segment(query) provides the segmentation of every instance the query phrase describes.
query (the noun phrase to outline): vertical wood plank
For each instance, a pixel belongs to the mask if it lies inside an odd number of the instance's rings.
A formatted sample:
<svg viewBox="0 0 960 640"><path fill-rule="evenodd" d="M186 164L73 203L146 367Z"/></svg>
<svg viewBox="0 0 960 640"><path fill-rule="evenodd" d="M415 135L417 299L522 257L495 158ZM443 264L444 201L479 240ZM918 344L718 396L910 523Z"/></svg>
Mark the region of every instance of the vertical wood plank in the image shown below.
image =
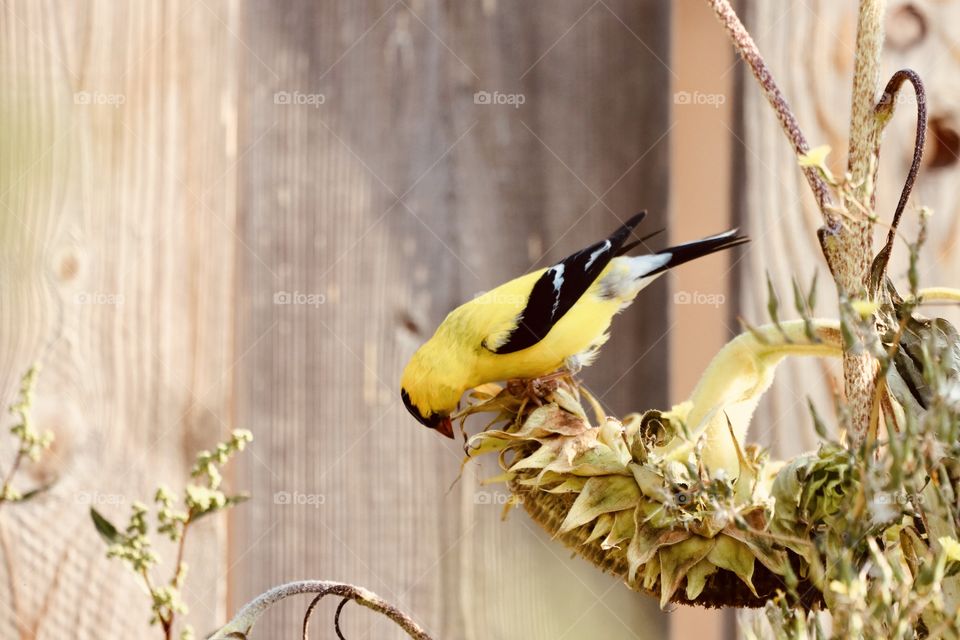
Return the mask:
<svg viewBox="0 0 960 640"><path fill-rule="evenodd" d="M0 638L143 638L150 605L135 581L117 561L108 561L88 516L91 504L122 523L134 498L149 502L157 481L176 487L186 478L195 451L220 439L231 420L235 181L238 42L230 32L239 28L236 1L100 2L55 3L12 0L0 6L0 68L5 87L0 100L0 393L8 405L20 374L34 359L43 361L36 406L38 427L54 430L58 441L47 464L23 473L25 483L56 477L54 490L28 504L7 506L0 515L4 544L0 551ZM190 588L186 596L199 632L207 632L224 615L225 523L213 517L192 533ZM9 465L10 438L0 436L0 460ZM169 558L173 550L162 544L158 550Z"/></svg>
<svg viewBox="0 0 960 640"><path fill-rule="evenodd" d="M735 55L710 6L701 0L675 3L673 18L673 60L671 64L678 77L673 87L672 114L674 126L670 165L671 195L671 241L681 242L719 232L735 225L731 220L731 148L735 101ZM679 402L689 397L702 372L722 345L739 331L734 321L737 302L731 283L743 248L682 266L672 274L671 325L669 350L671 362L671 402ZM729 640L734 617L730 610L682 607L671 614L671 637L677 640L694 637L700 640Z"/></svg>
<svg viewBox="0 0 960 640"><path fill-rule="evenodd" d="M238 351L248 351L238 382L238 420L260 434L241 475L256 497L231 520L232 607L281 580L319 576L363 584L409 611L437 637L661 637L666 629L653 601L636 594L560 549L519 512L501 524L498 493L477 487L477 478L494 474L491 464L469 467L453 489L462 451L412 422L398 400L398 378L406 360L452 306L521 272L546 264L606 233L638 208L652 210L651 229L666 220L669 72L666 66L669 10L666 3L594 2L481 3L389 2L275 4L246 2L244 75L240 212L244 249L240 253ZM587 380L616 412L666 403L665 282L615 323L615 337ZM358 611L347 615L347 637L394 637L388 624ZM258 631L266 638L295 634L300 608L273 612ZM523 97L520 106L475 103L477 91ZM317 624L328 625L332 602L317 613Z"/></svg>

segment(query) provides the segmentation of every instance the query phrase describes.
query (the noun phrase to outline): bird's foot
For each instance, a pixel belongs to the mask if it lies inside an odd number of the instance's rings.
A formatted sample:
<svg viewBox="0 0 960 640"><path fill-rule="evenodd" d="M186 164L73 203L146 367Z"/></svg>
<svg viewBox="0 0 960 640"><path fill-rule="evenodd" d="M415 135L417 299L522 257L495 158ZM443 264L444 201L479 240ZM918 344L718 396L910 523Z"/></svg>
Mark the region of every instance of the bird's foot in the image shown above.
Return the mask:
<svg viewBox="0 0 960 640"><path fill-rule="evenodd" d="M542 401L559 387L563 379L572 377L572 373L564 368L553 373L533 379L512 379L507 381L507 390L516 397L530 400L538 406L543 405Z"/></svg>

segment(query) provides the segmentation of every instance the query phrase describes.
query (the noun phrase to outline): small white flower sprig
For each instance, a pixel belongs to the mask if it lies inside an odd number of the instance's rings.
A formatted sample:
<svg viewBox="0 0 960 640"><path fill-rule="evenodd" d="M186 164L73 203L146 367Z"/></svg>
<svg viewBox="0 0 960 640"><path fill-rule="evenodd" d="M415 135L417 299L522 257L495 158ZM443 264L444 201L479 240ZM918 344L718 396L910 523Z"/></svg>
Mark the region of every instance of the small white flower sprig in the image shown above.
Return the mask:
<svg viewBox="0 0 960 640"><path fill-rule="evenodd" d="M41 433L36 430L31 414L35 384L39 369L39 365L34 365L23 375L17 401L8 410L17 418L17 422L10 428L10 432L18 441L17 451L11 466L6 473L0 473L0 505L7 502L23 502L32 498L47 489L50 485L44 485L23 493L12 486L14 477L25 461L37 462L53 443L53 434L48 431Z"/></svg>
<svg viewBox="0 0 960 640"><path fill-rule="evenodd" d="M188 483L183 492L182 502L178 504L176 494L164 485L159 486L154 495L156 507L156 532L166 536L178 546L173 576L165 583L157 583L152 574L152 568L160 562L153 548L148 520L149 508L140 502L134 502L131 515L126 527L122 532L95 509L91 508L91 516L98 532L108 545L106 557L122 559L134 573L140 577L151 599L151 625L160 625L165 640L173 638L176 615L189 613L180 595L188 570L183 558L188 527L203 517L224 510L248 499L246 494L228 495L221 490L222 478L220 468L253 439L251 432L244 430L235 430L227 441L218 444L214 451L200 451L190 477L199 480L194 483ZM192 640L194 634L190 625L185 625L179 636L181 640Z"/></svg>

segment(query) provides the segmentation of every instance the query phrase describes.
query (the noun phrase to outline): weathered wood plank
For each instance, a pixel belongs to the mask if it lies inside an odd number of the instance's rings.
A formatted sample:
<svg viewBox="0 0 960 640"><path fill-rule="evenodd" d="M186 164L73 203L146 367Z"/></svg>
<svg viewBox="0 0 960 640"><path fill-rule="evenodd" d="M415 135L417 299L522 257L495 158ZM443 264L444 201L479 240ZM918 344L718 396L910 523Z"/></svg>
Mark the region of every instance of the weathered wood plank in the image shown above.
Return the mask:
<svg viewBox="0 0 960 640"><path fill-rule="evenodd" d="M437 2L287 3L248 2L243 37L247 44L240 202L245 250L241 251L239 350L248 350L238 383L238 421L259 433L256 456L249 458L240 478L256 498L232 519L232 607L275 583L295 578L321 577L361 583L404 607L439 638L663 636L664 624L653 601L634 594L557 547L519 512L501 524L497 494L479 491L476 480L495 469L471 467L450 491L462 455L457 447L412 423L398 400L398 378L406 359L452 306L522 271L557 258L608 231L622 218L645 206L653 212L652 229L665 221L669 74L664 64L669 41L667 3L579 2L446 4ZM616 322L616 336L587 378L617 412L666 402L665 284L646 292L643 303ZM387 624L353 610L346 615L347 637L394 637ZM263 621L264 638L294 634L301 610L293 605ZM477 91L524 96L520 106L474 103ZM317 624L328 625L332 602L317 613Z"/></svg>
<svg viewBox="0 0 960 640"><path fill-rule="evenodd" d="M673 86L671 159L670 164L671 193L670 220L672 241L680 242L709 235L736 225L731 220L731 130L735 118L734 53L708 2L674 2L672 67L677 76ZM738 332L734 319L737 301L731 285L743 247L737 250L685 265L672 274L671 325L669 350L671 362L671 402L679 402L689 396L709 362L726 341ZM729 610L682 607L671 614L671 638L678 640L695 637L699 640L729 640L735 618Z"/></svg>
<svg viewBox="0 0 960 640"><path fill-rule="evenodd" d="M40 427L54 430L58 442L49 464L23 477L58 476L56 487L40 500L3 509L0 520L6 540L0 572L0 638L142 638L150 610L134 579L116 562L108 562L86 512L91 503L118 520L127 518L130 498L150 500L157 481L183 482L196 449L218 440L231 420L233 299L237 76L240 45L230 32L238 30L237 2L87 2L59 4L14 0L0 6L0 75L5 81L0 103L0 394L7 405L20 373L32 360L43 360L36 411ZM212 518L193 531L189 603L199 630L206 631L224 614L225 523ZM8 464L11 440L0 436L0 460Z"/></svg>

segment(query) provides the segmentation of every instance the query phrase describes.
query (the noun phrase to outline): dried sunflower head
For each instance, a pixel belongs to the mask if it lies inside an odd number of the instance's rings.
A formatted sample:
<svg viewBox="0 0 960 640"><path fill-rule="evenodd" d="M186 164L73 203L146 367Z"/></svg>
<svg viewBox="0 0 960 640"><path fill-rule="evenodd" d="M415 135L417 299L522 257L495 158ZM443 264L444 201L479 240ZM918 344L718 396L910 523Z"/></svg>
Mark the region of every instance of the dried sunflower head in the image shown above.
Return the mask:
<svg viewBox="0 0 960 640"><path fill-rule="evenodd" d="M769 488L772 478L765 455L758 449L738 450L738 473L710 472L695 453L683 461L661 454L658 449L674 438L682 437L683 406L671 412L654 411L629 416L624 423L598 413L595 426L580 402L590 396L568 380L544 397L540 403L513 404L508 390L485 387L463 414L496 413L493 423L467 441L468 458L488 453L497 453L503 473L495 479L504 481L534 519L593 563L622 577L631 588L658 594L662 607L672 601L720 605L759 606L776 590L789 570L786 549L775 542L767 524L773 511ZM503 406L517 406L517 413L503 412Z"/></svg>

